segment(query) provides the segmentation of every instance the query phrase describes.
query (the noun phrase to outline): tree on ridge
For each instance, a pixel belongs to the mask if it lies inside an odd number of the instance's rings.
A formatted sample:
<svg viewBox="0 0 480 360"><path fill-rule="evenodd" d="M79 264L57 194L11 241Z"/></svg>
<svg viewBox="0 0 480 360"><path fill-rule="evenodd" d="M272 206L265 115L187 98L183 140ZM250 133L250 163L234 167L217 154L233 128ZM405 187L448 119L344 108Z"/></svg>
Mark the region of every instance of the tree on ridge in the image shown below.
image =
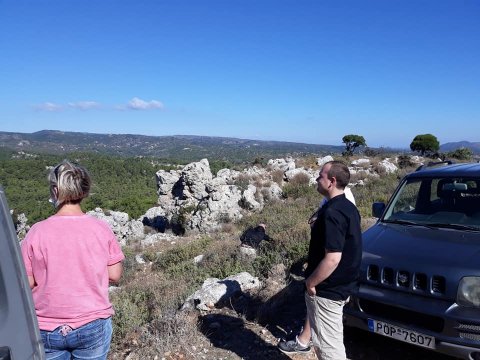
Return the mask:
<svg viewBox="0 0 480 360"><path fill-rule="evenodd" d="M342 139L342 141L345 145L345 150L343 153L344 156L352 156L356 148L360 146L367 146L366 142L363 136L359 135L349 134L350 135L345 135Z"/></svg>
<svg viewBox="0 0 480 360"><path fill-rule="evenodd" d="M424 134L420 135L416 135L410 145L410 150L420 152L421 156L435 153L439 150L440 146L439 142L435 136L431 134Z"/></svg>

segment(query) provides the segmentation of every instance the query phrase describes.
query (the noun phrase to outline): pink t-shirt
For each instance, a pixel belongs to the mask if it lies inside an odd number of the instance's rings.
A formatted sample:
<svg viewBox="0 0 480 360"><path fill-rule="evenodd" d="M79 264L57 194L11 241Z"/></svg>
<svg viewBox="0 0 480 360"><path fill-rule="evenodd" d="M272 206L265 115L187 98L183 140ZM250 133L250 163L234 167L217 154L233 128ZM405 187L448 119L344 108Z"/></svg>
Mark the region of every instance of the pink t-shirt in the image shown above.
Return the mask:
<svg viewBox="0 0 480 360"><path fill-rule="evenodd" d="M55 215L32 226L26 237L21 244L21 249L27 275L33 276L37 285L32 290L35 307L40 329L50 331L64 324L77 328L87 323L100 318L107 318L114 313L108 294L109 281L107 266L113 265L125 259L120 246L112 231L106 222L88 215L70 216L61 216Z"/></svg>

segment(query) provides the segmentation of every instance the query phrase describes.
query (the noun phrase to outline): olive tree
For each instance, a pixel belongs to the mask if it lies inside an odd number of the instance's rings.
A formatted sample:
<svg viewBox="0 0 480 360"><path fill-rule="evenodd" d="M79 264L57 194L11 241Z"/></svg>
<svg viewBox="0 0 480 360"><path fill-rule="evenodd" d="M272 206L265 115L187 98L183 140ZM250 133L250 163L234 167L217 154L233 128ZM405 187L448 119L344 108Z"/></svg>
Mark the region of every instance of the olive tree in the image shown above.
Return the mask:
<svg viewBox="0 0 480 360"><path fill-rule="evenodd" d="M342 139L342 141L345 145L345 150L343 153L344 156L352 156L356 148L360 146L367 146L366 142L363 136L351 134L349 135L345 135Z"/></svg>
<svg viewBox="0 0 480 360"><path fill-rule="evenodd" d="M431 154L435 153L439 150L440 146L439 142L435 136L431 134L423 134L421 135L417 135L413 140L410 145L410 150L419 152L423 156L426 154Z"/></svg>

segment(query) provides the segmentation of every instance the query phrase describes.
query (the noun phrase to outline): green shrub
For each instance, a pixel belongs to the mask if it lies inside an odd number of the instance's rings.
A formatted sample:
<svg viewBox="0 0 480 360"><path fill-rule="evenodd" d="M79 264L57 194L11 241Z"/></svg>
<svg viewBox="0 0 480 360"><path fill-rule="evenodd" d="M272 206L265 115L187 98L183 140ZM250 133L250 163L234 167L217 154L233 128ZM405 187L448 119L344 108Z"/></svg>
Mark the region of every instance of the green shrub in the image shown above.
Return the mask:
<svg viewBox="0 0 480 360"><path fill-rule="evenodd" d="M112 302L116 313L113 319L113 325L115 330L113 336L113 341L116 342L120 341L129 333L137 329L151 320L152 291L141 287L131 286L112 296Z"/></svg>
<svg viewBox="0 0 480 360"><path fill-rule="evenodd" d="M398 158L397 163L400 169L404 169L406 168L413 167L415 164L412 160L410 155L399 155Z"/></svg>
<svg viewBox="0 0 480 360"><path fill-rule="evenodd" d="M311 196L315 194L316 194L316 190L314 186L309 186L311 185L305 184L287 183L282 189L284 198L288 198L297 199L303 197Z"/></svg>
<svg viewBox="0 0 480 360"><path fill-rule="evenodd" d="M316 192L315 187L310 185L310 176L304 173L299 173L293 177L283 188L283 196L287 198L291 198L296 199L301 197L310 196Z"/></svg>
<svg viewBox="0 0 480 360"><path fill-rule="evenodd" d="M252 177L246 174L241 174L234 180L233 184L235 185L242 191L246 190L248 187L248 186L252 180Z"/></svg>
<svg viewBox="0 0 480 360"><path fill-rule="evenodd" d="M462 147L450 152L447 153L447 157L459 160L471 160L473 156L473 153L471 149L463 147Z"/></svg>

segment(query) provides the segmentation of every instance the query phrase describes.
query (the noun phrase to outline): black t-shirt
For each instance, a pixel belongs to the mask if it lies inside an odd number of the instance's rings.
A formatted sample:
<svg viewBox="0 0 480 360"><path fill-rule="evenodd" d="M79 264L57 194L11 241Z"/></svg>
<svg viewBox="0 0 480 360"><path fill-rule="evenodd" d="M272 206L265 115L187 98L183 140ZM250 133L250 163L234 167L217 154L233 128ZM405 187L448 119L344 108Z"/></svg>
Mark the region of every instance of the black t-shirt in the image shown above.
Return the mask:
<svg viewBox="0 0 480 360"><path fill-rule="evenodd" d="M319 210L317 219L312 227L308 258L308 264L305 274L306 278L311 275L317 266L325 256L325 249L334 252L341 252L342 256L339 264L332 274L322 282L316 286L316 295L333 300L346 300L351 293L357 289L360 265L362 254L362 244L360 220L360 216L356 207L342 194L331 199Z"/></svg>

